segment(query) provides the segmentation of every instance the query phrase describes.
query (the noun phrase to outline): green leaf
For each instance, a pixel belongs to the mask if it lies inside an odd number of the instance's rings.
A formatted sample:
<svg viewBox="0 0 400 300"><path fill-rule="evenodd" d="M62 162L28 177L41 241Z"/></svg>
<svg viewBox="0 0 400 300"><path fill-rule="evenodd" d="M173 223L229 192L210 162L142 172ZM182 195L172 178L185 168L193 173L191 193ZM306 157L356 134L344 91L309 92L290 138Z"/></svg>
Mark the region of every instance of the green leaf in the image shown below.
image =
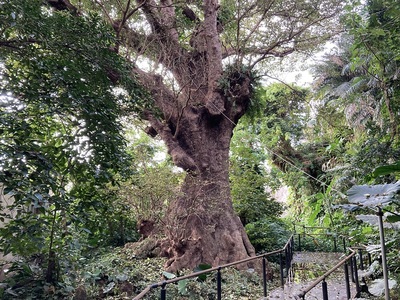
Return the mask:
<svg viewBox="0 0 400 300"><path fill-rule="evenodd" d="M176 278L176 275L165 271L161 274L167 279L171 279Z"/></svg>
<svg viewBox="0 0 400 300"><path fill-rule="evenodd" d="M357 204L364 206L371 207L383 205L386 205L392 202L396 193L400 190L400 181L393 184L375 185L362 185L354 186L347 191L348 199L350 203Z"/></svg>
<svg viewBox="0 0 400 300"><path fill-rule="evenodd" d="M378 167L373 171L372 176L374 178L381 176L392 174L400 172L400 162L395 163L397 164L386 165Z"/></svg>
<svg viewBox="0 0 400 300"><path fill-rule="evenodd" d="M390 223L392 223L399 222L400 220L400 216L398 215L388 215L390 216L386 216L386 220Z"/></svg>
<svg viewBox="0 0 400 300"><path fill-rule="evenodd" d="M196 272L198 272L206 270L212 268L212 266L208 264L200 264L196 267L195 267L193 271ZM198 280L201 281L205 281L207 277L208 274L206 272L205 274L201 274L198 276Z"/></svg>
<svg viewBox="0 0 400 300"><path fill-rule="evenodd" d="M371 29L371 34L372 34L379 37L380 36L384 36L388 34L381 28L377 28L372 30Z"/></svg>
<svg viewBox="0 0 400 300"><path fill-rule="evenodd" d="M185 295L187 294L187 287L188 279L185 279L178 282L178 290L180 294Z"/></svg>
<svg viewBox="0 0 400 300"><path fill-rule="evenodd" d="M212 268L212 266L208 264L199 264L196 268L195 266L194 272L197 272L205 270Z"/></svg>

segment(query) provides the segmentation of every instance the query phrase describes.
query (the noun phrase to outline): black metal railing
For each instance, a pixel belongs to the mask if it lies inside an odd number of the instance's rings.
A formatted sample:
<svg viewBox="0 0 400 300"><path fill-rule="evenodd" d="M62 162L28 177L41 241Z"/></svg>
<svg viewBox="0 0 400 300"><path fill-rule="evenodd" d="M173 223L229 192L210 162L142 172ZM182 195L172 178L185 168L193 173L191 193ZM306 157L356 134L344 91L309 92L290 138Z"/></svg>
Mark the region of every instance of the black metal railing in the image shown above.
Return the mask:
<svg viewBox="0 0 400 300"><path fill-rule="evenodd" d="M161 288L160 293L160 299L165 300L167 293L167 286L182 280L198 277L199 275L216 272L217 300L222 300L222 270L226 268L246 263L252 261L262 259L263 294L265 298L267 295L267 284L266 267L267 257L274 255L279 255L281 287L284 285L284 279L289 273L292 261L294 249L294 239L293 234L282 249L266 253L238 261L197 272L187 275L151 284L146 287L141 293L136 296L133 300L137 300L141 299L145 296L152 290L159 288Z"/></svg>
<svg viewBox="0 0 400 300"><path fill-rule="evenodd" d="M294 225L294 234L296 238L296 245L297 243L296 251L311 250L310 247L307 247L307 240L311 239L315 240L317 238L322 237L326 237L322 242L332 242L329 246L325 245L324 249L319 249L315 245L312 247L314 251L329 251L338 252L342 251L345 253L347 249L346 240L349 238L345 236L341 236L334 232L331 232L329 227L308 226L302 225ZM339 244L340 240L342 243L342 250L339 249ZM311 233L307 231L312 230Z"/></svg>
<svg viewBox="0 0 400 300"><path fill-rule="evenodd" d="M345 284L347 299L351 299L351 293L350 280L355 284L356 296L361 292L360 280L358 274L358 268L362 270L364 269L364 259L362 253L365 249L364 247L350 247L350 254L345 257L329 270L295 295L294 294L294 299L305 299L306 294L315 288L320 282L322 286L322 290L323 300L329 300L328 295L328 284L326 280L332 273L336 271L343 266L345 280ZM372 256L368 255L368 262L371 266L371 257ZM357 253L359 260L359 268L357 262Z"/></svg>

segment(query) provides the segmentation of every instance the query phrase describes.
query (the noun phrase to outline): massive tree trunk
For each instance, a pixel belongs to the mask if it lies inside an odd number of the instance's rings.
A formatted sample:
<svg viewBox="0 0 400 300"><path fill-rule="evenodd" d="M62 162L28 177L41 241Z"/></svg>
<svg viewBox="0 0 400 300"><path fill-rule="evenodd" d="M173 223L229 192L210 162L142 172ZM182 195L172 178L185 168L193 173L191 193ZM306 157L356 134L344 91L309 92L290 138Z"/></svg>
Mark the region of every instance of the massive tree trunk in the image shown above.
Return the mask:
<svg viewBox="0 0 400 300"><path fill-rule="evenodd" d="M251 73L237 72L239 68L223 73L221 65L219 70L215 73L208 72L208 77L221 78L223 75L231 87L227 92L216 85L209 87L203 77L192 81L184 87L178 97L179 108L170 112L167 119L159 120L151 114L145 114L152 127L150 132L156 132L163 139L175 164L185 170L187 174L180 194L168 209L165 231L167 238L163 245L165 254L170 258L166 265L170 271L185 268L191 268L201 263L206 263L214 266L246 258L256 253L250 243L240 220L234 212L230 196L229 175L229 151L232 134L237 121L247 109L251 95ZM197 54L188 58L189 65L198 66L199 70L193 76L203 75L207 70L202 57ZM162 82L152 87L147 79L145 83L154 94L161 95L160 99L168 99L168 89L163 87ZM180 69L174 74L178 78L185 79L186 74Z"/></svg>
<svg viewBox="0 0 400 300"><path fill-rule="evenodd" d="M157 133L165 143L175 164L188 172L182 188L182 193L169 207L165 229L167 238L163 245L164 253L170 258L166 266L170 271L185 268L191 268L201 263L206 263L214 266L246 258L256 253L250 243L239 219L235 214L230 197L229 176L229 147L235 124L247 109L250 101L252 78L250 72L243 71L240 64L224 72L222 64L223 55L217 27L217 15L219 4L214 0L205 0L204 5L204 21L199 24L196 32L191 39L192 50L188 51L179 46L177 34L173 27L159 25L174 24L174 7L166 5L163 9L157 10L147 2L142 4L144 11L156 30L163 33L154 37L164 48L158 59L173 75L180 89L178 93L174 93L159 77L139 70L135 70L143 84L153 97L156 105L164 113L160 119L151 111L145 112L144 117L150 124L149 132ZM163 14L163 19L157 19L161 10ZM221 84L223 78L225 82L225 90Z"/></svg>
<svg viewBox="0 0 400 300"><path fill-rule="evenodd" d="M229 145L234 125L225 116L212 116L205 111L193 113L189 113L194 119L182 126L179 140L183 151L193 159L196 169L187 173L182 189L182 195L175 200L171 205L168 212L168 219L166 231L168 237L167 252L170 259L166 265L171 271L185 267L193 267L201 263L207 263L215 266L241 259L255 254L254 249L248 239L241 222L234 212L231 200L228 174L229 166Z"/></svg>

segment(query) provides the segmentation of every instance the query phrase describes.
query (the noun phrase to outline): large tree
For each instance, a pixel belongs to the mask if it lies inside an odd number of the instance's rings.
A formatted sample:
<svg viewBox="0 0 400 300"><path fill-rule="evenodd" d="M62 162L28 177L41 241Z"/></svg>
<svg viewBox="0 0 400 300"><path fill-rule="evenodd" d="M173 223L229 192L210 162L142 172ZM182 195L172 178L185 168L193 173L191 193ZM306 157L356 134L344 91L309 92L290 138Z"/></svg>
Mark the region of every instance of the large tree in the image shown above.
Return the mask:
<svg viewBox="0 0 400 300"><path fill-rule="evenodd" d="M47 0L48 4L58 10L63 10L79 17L87 14L90 9L99 11L114 28L118 41L113 50L132 63L131 75L139 80L153 101L140 112L140 117L149 123L148 133L163 140L175 164L188 173L182 187L182 192L169 207L165 229L166 238L161 247L169 258L166 266L171 270L194 266L203 263L218 265L254 255L254 249L250 243L239 219L233 211L228 178L230 141L236 124L248 109L251 103L255 81L255 71L266 70L267 63L295 52L309 51L337 32L338 28L337 14L341 11L344 0L310 0L292 1L270 0L265 1L251 0L229 1L206 0L202 1L150 0L101 0L74 1L62 0ZM107 73L114 83L119 81L120 75L110 68Z"/></svg>

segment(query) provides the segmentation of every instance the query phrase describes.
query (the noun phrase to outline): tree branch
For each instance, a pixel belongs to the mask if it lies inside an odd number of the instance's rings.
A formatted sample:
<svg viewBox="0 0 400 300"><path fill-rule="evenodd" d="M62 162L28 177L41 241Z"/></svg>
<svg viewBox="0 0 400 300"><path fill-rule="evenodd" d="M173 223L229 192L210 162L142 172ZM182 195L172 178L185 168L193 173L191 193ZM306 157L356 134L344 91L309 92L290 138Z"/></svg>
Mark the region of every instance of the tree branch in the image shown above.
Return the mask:
<svg viewBox="0 0 400 300"><path fill-rule="evenodd" d="M172 91L162 82L162 77L158 75L154 74L150 74L138 68L133 69L134 76L137 75L138 79L143 86L152 96L157 108L161 111L163 115L165 120L170 120L176 122L178 116L177 105L177 101L176 97Z"/></svg>
<svg viewBox="0 0 400 300"><path fill-rule="evenodd" d="M175 10L172 4L172 0L160 0L161 5L158 6L153 0L137 0L138 5L141 6L142 10L146 17L151 27L153 34L157 35L160 40L164 43L178 45L178 38L179 36L176 29Z"/></svg>
<svg viewBox="0 0 400 300"><path fill-rule="evenodd" d="M176 166L181 168L186 171L190 172L197 173L198 169L194 161L183 149L179 144L176 138L175 138L167 124L163 123L155 118L151 113L146 113L145 117L149 121L151 125L157 132L165 143L168 149L168 152L171 156Z"/></svg>
<svg viewBox="0 0 400 300"><path fill-rule="evenodd" d="M214 0L204 0L204 23L203 21L204 36L206 41L207 55L207 62L208 66L207 70L208 80L208 89L205 102L207 110L213 115L219 115L225 110L224 105L224 101L218 91L218 83L223 73L222 60L222 51L217 26L217 15L219 7L218 1Z"/></svg>

